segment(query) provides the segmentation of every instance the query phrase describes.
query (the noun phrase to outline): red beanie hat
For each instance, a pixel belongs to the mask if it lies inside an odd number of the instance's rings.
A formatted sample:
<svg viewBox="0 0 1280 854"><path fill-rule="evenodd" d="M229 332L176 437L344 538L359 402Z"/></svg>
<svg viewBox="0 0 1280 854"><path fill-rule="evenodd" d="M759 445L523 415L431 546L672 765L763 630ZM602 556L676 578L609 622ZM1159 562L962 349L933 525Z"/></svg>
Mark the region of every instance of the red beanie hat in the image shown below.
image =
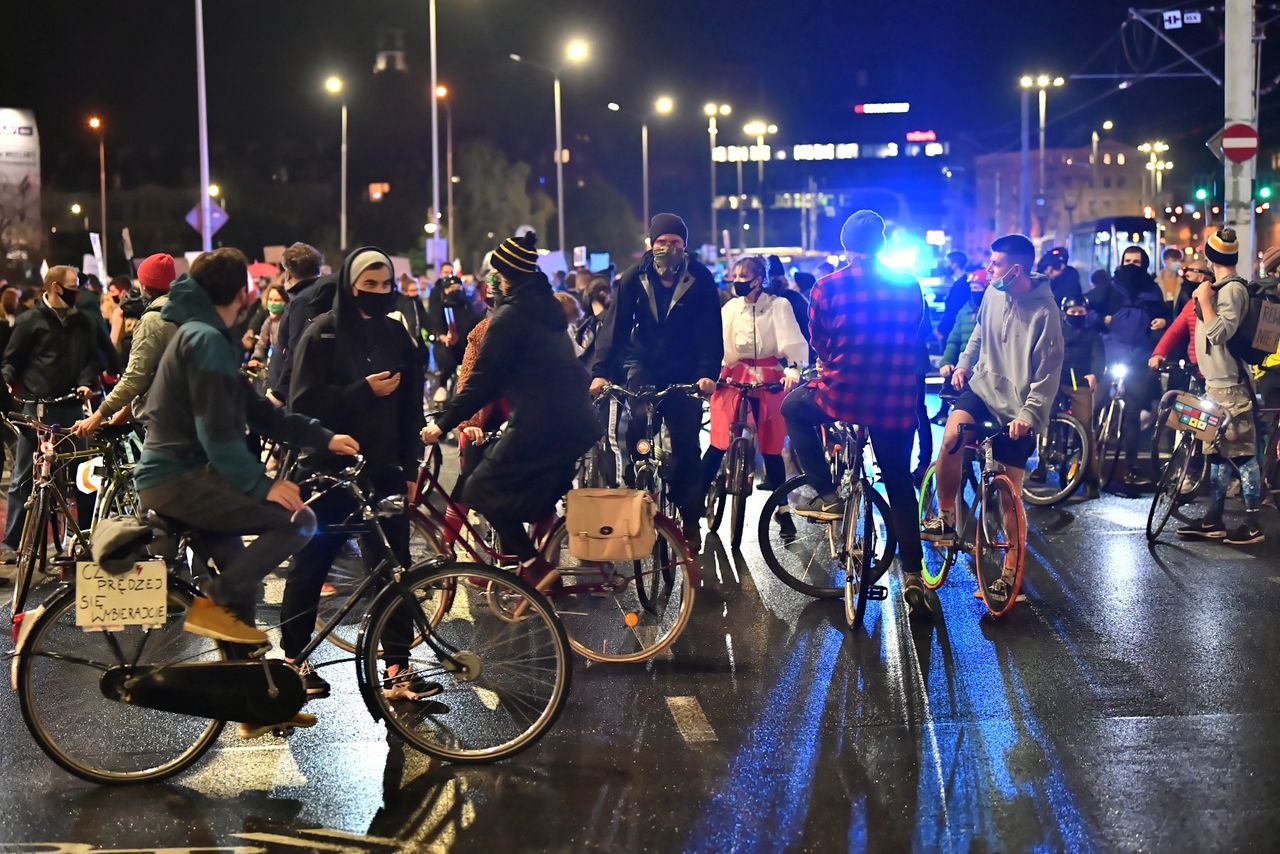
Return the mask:
<svg viewBox="0 0 1280 854"><path fill-rule="evenodd" d="M174 260L170 255L163 253L156 253L143 260L138 269L137 277L142 286L150 291L168 292L176 276L175 264Z"/></svg>

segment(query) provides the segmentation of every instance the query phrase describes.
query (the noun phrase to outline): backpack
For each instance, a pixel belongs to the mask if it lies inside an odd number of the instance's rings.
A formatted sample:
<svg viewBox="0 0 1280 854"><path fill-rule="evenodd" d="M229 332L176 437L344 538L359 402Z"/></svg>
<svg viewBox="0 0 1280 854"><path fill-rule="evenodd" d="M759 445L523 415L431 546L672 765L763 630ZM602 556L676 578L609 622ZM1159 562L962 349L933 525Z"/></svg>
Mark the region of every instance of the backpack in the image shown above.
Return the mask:
<svg viewBox="0 0 1280 854"><path fill-rule="evenodd" d="M1247 281L1239 277L1230 277L1223 282L1235 280L1245 285L1248 292L1248 301L1246 310L1237 329L1227 343L1228 351L1237 359L1249 365L1257 366L1280 349L1280 293L1277 277L1270 277L1255 281Z"/></svg>

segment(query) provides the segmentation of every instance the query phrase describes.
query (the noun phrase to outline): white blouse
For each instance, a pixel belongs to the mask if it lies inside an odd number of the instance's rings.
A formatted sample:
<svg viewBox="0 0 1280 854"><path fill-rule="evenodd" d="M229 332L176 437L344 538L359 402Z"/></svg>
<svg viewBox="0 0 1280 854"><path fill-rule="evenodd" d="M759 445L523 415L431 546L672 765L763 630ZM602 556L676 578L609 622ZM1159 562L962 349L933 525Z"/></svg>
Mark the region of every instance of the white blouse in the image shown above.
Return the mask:
<svg viewBox="0 0 1280 854"><path fill-rule="evenodd" d="M748 303L745 297L734 297L722 307L722 321L725 353L724 365L731 366L744 359L786 358L789 363L788 372L796 376L808 360L809 346L803 337L790 304L785 298L762 293L755 303Z"/></svg>

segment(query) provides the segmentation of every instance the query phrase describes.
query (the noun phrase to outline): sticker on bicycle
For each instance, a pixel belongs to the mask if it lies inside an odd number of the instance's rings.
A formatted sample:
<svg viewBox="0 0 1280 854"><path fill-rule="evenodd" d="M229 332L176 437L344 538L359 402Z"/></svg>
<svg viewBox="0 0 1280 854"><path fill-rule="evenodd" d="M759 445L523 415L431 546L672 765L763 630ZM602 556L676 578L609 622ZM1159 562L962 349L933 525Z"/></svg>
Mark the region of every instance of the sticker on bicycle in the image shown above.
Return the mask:
<svg viewBox="0 0 1280 854"><path fill-rule="evenodd" d="M104 458L100 457L94 457L79 464L77 468L76 479L77 488L83 493L92 494L98 491L101 487L104 468Z"/></svg>
<svg viewBox="0 0 1280 854"><path fill-rule="evenodd" d="M1221 428L1223 419L1221 415L1206 410L1202 401L1194 395L1183 392L1175 398L1167 423L1173 429L1192 433L1199 439L1207 443L1212 443Z"/></svg>
<svg viewBox="0 0 1280 854"><path fill-rule="evenodd" d="M109 574L94 562L77 562L75 583L76 597L76 625L86 631L115 631L131 625L152 628L164 626L167 618L167 568L163 560L137 562L132 570L120 575Z"/></svg>

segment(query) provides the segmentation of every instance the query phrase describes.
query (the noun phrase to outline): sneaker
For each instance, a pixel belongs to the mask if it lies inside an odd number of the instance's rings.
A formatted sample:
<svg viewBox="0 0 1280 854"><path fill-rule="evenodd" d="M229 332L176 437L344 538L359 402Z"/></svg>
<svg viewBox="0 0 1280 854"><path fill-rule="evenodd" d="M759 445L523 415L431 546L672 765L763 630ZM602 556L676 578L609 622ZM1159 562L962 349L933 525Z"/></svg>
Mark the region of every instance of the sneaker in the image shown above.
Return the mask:
<svg viewBox="0 0 1280 854"><path fill-rule="evenodd" d="M192 602L187 614L183 630L193 634L225 642L257 646L269 643L268 635L258 629L245 623L229 609L205 597L197 597Z"/></svg>
<svg viewBox="0 0 1280 854"><path fill-rule="evenodd" d="M1043 467L1038 467L1027 474L1027 478L1031 483L1044 484L1047 480L1047 470Z"/></svg>
<svg viewBox="0 0 1280 854"><path fill-rule="evenodd" d="M919 573L909 573L904 576L903 587L903 599L908 609L908 616L931 616L933 612L933 604L930 600L929 592L925 587Z"/></svg>
<svg viewBox="0 0 1280 854"><path fill-rule="evenodd" d="M338 592L337 587L326 581L322 586L320 592L321 598L326 598L336 596Z"/></svg>
<svg viewBox="0 0 1280 854"><path fill-rule="evenodd" d="M1002 604L1007 598L1008 590L1012 588L1013 578L1011 574L1009 575L1003 575L992 584L990 591L992 598ZM985 601L985 597L980 586L974 592L974 598L981 601ZM1023 602L1027 601L1027 597L1025 593L1019 592L1015 602Z"/></svg>
<svg viewBox="0 0 1280 854"><path fill-rule="evenodd" d="M280 729L286 734L293 729L300 727L304 728L314 726L318 720L315 715L299 712L288 721L271 724L260 724L240 723L238 727L239 734L242 739L252 739Z"/></svg>
<svg viewBox="0 0 1280 854"><path fill-rule="evenodd" d="M1266 539L1262 529L1254 522L1248 521L1241 525L1225 535L1224 542L1233 545L1250 545L1260 543Z"/></svg>
<svg viewBox="0 0 1280 854"><path fill-rule="evenodd" d="M939 515L925 520L921 528L921 538L942 546L949 546L955 543L956 531L953 524L949 524L943 516Z"/></svg>
<svg viewBox="0 0 1280 854"><path fill-rule="evenodd" d="M321 699L329 696L331 688L328 682L320 676L310 662L304 662L299 669L304 685L306 696L310 699Z"/></svg>
<svg viewBox="0 0 1280 854"><path fill-rule="evenodd" d="M392 665L397 668L395 673L388 673L384 675L381 685L384 698L393 701L416 701L429 698L442 692L442 686L438 683L427 680L413 672L400 676L399 665Z"/></svg>
<svg viewBox="0 0 1280 854"><path fill-rule="evenodd" d="M1221 520L1214 517L1207 516L1201 519L1191 521L1187 524L1176 529L1176 535L1187 538L1222 539L1226 537L1227 533Z"/></svg>
<svg viewBox="0 0 1280 854"><path fill-rule="evenodd" d="M790 512L784 512L780 511L775 514L775 518L778 525L781 537L785 543L791 543L797 538L797 531Z"/></svg>
<svg viewBox="0 0 1280 854"><path fill-rule="evenodd" d="M839 499L827 500L820 496L816 496L802 503L793 506L793 510L796 514L806 517L826 521L836 521L844 516L844 502Z"/></svg>
<svg viewBox="0 0 1280 854"><path fill-rule="evenodd" d="M16 565L18 561L18 556L16 551L6 543L0 545L0 564L7 565Z"/></svg>

